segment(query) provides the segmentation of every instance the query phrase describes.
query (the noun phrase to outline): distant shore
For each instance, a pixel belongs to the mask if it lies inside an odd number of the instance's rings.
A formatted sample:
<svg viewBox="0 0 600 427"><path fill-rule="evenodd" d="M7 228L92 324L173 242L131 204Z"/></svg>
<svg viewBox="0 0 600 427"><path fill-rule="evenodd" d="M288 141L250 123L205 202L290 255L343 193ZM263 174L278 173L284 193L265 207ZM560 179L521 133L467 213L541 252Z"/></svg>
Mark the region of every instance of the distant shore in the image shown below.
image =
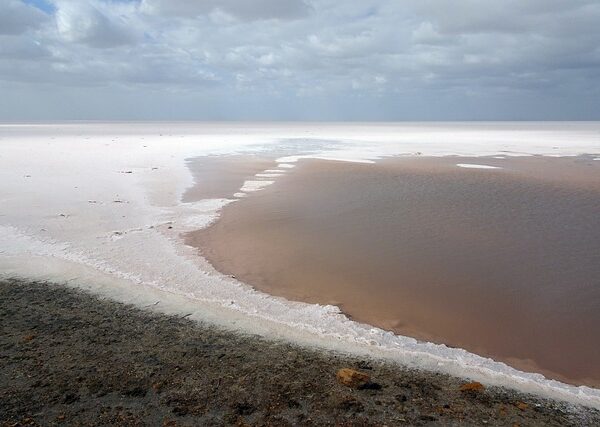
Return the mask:
<svg viewBox="0 0 600 427"><path fill-rule="evenodd" d="M600 425L600 411L543 399L496 387L460 391L467 381L441 374L407 369L378 361L358 359L334 353L306 349L253 336L239 335L177 317L155 314L58 285L4 279L0 284L0 313L2 329L0 336L0 425L229 425L429 425ZM335 377L340 368L350 368L371 376L368 385L357 389L343 385Z"/></svg>

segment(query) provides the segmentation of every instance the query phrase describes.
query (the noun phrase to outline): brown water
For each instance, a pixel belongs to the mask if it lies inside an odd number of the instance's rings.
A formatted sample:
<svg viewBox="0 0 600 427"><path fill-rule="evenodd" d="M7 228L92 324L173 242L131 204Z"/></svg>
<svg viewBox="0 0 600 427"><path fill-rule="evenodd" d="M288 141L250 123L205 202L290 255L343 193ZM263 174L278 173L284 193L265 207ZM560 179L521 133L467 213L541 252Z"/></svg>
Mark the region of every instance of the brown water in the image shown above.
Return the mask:
<svg viewBox="0 0 600 427"><path fill-rule="evenodd" d="M229 198L240 189L245 180L251 179L255 174L270 168L275 168L277 164L273 158L249 154L242 154L238 155L218 156L210 156L187 159L187 164L193 175L195 185L188 189L183 196L183 202L195 201L207 198Z"/></svg>
<svg viewBox="0 0 600 427"><path fill-rule="evenodd" d="M579 384L600 386L600 181L600 165L588 159L552 159L474 160L478 163L503 165L503 170L469 170L456 168L453 163L467 163L469 159L397 159L369 165L322 161L306 161L271 186L225 208L220 219L210 228L192 233L187 240L200 249L216 268L267 292L296 300L337 304L351 317L401 334L459 347L506 362L520 369L541 372L553 378Z"/></svg>

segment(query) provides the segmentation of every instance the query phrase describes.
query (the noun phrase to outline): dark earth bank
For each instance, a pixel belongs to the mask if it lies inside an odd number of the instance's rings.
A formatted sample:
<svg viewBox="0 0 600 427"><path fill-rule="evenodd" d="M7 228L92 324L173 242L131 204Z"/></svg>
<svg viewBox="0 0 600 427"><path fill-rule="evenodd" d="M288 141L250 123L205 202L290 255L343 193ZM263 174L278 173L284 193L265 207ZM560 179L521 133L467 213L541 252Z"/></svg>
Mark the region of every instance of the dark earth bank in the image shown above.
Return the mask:
<svg viewBox="0 0 600 427"><path fill-rule="evenodd" d="M132 426L255 425L520 425L600 425L600 411L572 406L496 387L485 387L445 375L408 369L379 361L359 359L339 354L307 349L284 343L233 333L178 317L162 315L96 297L61 285L4 280L0 284L0 426L38 425L128 425ZM338 377L338 371L344 368L346 377ZM368 376L351 374L355 370Z"/></svg>

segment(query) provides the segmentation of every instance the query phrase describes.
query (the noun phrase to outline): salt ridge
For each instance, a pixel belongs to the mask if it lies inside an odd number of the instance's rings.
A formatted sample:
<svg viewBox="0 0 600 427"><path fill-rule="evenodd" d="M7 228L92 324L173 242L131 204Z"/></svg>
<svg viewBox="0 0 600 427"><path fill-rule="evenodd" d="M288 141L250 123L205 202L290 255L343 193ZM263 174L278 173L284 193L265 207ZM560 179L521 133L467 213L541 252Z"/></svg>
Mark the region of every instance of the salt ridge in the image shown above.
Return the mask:
<svg viewBox="0 0 600 427"><path fill-rule="evenodd" d="M325 143L320 151L278 159L278 168L291 169L301 158L326 158L332 160L368 162L390 155L571 155L600 153L600 124L517 124L490 125L453 124L310 125L130 124L80 124L21 126L0 125L0 189L2 208L0 215L0 265L2 274L97 284L111 282L103 288L110 295L116 293L117 283L124 283L121 298L142 301L151 289L159 290L162 303L178 300L172 310L194 310L196 318L220 322L231 327L330 348L388 358L410 366L432 369L600 408L600 390L563 384L536 374L520 372L504 364L457 349L421 342L348 320L336 307L291 302L261 293L232 278L220 274L181 241L180 234L209 225L225 205L253 190L257 191L274 181L248 180L231 199L212 199L194 203L180 203L182 192L193 183L184 161L191 156L270 150L280 142L300 136L313 141L340 141L334 148Z"/></svg>

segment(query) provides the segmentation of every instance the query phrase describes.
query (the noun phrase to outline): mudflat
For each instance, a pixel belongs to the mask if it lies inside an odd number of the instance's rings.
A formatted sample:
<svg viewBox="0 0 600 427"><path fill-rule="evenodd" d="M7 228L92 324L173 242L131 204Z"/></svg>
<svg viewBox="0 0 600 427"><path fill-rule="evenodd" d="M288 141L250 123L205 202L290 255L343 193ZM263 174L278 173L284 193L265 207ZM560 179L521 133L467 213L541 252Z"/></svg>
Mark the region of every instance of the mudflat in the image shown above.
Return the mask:
<svg viewBox="0 0 600 427"><path fill-rule="evenodd" d="M294 170L265 189L224 208L221 216L211 227L188 234L187 242L197 248L216 268L266 292L296 300L337 305L356 320L424 340L460 347L507 363L522 370L540 372L549 377L576 384L600 386L600 337L596 332L600 326L600 163L589 157L554 158L533 156L524 158L394 158L367 164L302 159ZM460 169L457 163L495 166L499 169Z"/></svg>
<svg viewBox="0 0 600 427"><path fill-rule="evenodd" d="M0 284L0 385L0 425L127 425L131 426L254 425L479 425L600 425L600 411L569 405L495 387L482 387L450 376L408 369L372 360L358 359L339 354L301 348L292 345L226 331L178 317L168 316L114 302L55 284L2 280ZM354 388L344 385L337 379L337 372L345 367L369 375L369 386Z"/></svg>

